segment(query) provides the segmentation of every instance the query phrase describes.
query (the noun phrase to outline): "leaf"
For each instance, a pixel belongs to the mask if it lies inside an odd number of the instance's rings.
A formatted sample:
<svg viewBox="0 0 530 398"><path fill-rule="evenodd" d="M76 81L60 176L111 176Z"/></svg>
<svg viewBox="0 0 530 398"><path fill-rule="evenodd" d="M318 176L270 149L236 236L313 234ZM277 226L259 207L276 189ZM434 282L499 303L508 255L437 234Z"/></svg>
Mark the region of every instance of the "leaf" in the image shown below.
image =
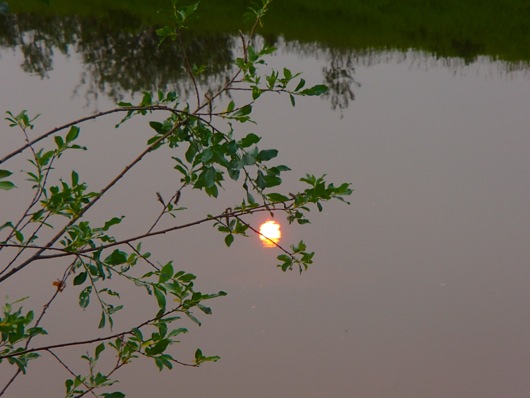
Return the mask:
<svg viewBox="0 0 530 398"><path fill-rule="evenodd" d="M257 143L261 140L261 137L260 137L253 133L249 133L248 135L239 141L239 143L240 147L245 148L247 148Z"/></svg>
<svg viewBox="0 0 530 398"><path fill-rule="evenodd" d="M201 304L197 304L197 307L203 312L208 315L212 314L212 312L211 308L205 306Z"/></svg>
<svg viewBox="0 0 530 398"><path fill-rule="evenodd" d="M103 229L103 231L107 231L111 226L121 223L123 216L121 217L114 217L111 219L105 222Z"/></svg>
<svg viewBox="0 0 530 398"><path fill-rule="evenodd" d="M75 171L72 171L71 175L72 187L74 187L78 185L79 181L79 177L78 173L74 170Z"/></svg>
<svg viewBox="0 0 530 398"><path fill-rule="evenodd" d="M227 247L230 247L234 240L234 236L231 234L230 234L226 236L224 240L225 240L225 243Z"/></svg>
<svg viewBox="0 0 530 398"><path fill-rule="evenodd" d="M185 156L186 160L190 163L192 163L194 159L197 152L197 149L196 144L192 143L191 143L188 149L185 154Z"/></svg>
<svg viewBox="0 0 530 398"><path fill-rule="evenodd" d="M166 298L164 294L157 286L153 286L153 292L156 298L158 305L160 309L159 313L163 313L165 311L166 305Z"/></svg>
<svg viewBox="0 0 530 398"><path fill-rule="evenodd" d="M201 326L201 322L191 313L188 311L185 312L185 313L188 317L191 320L199 326Z"/></svg>
<svg viewBox="0 0 530 398"><path fill-rule="evenodd" d="M80 293L79 298L79 303L80 307L84 309L87 308L90 302L90 295L92 291L92 286L88 286Z"/></svg>
<svg viewBox="0 0 530 398"><path fill-rule="evenodd" d="M301 79L299 83L295 89L295 91L298 91L305 86L305 80L303 79Z"/></svg>
<svg viewBox="0 0 530 398"><path fill-rule="evenodd" d="M80 128L76 126L72 126L68 133L66 137L66 142L69 143L73 141L79 136Z"/></svg>
<svg viewBox="0 0 530 398"><path fill-rule="evenodd" d="M109 265L119 265L127 262L127 257L128 259L127 253L124 252L117 249L116 248L104 261L105 263Z"/></svg>
<svg viewBox="0 0 530 398"><path fill-rule="evenodd" d="M257 177L255 181L257 186L262 190L266 188L266 184L263 173L262 174L261 170L258 170Z"/></svg>
<svg viewBox="0 0 530 398"><path fill-rule="evenodd" d="M159 340L154 346L148 347L144 350L148 356L152 356L157 355L163 353L169 344L170 340L166 338L166 339Z"/></svg>
<svg viewBox="0 0 530 398"><path fill-rule="evenodd" d="M283 71L285 79L290 80L292 79L292 73L288 68L284 68Z"/></svg>
<svg viewBox="0 0 530 398"><path fill-rule="evenodd" d="M291 103L294 108L295 106L296 105L294 96L291 94L289 94Z"/></svg>
<svg viewBox="0 0 530 398"><path fill-rule="evenodd" d="M262 92L259 88L260 87L255 86L253 87L252 88L252 96L253 100L255 100L259 98Z"/></svg>
<svg viewBox="0 0 530 398"><path fill-rule="evenodd" d="M13 172L11 172L7 170L0 170L0 179L2 179L7 177L13 174L11 173Z"/></svg>
<svg viewBox="0 0 530 398"><path fill-rule="evenodd" d="M10 190L16 187L12 182L2 181L0 181L0 190Z"/></svg>
<svg viewBox="0 0 530 398"><path fill-rule="evenodd" d="M317 96L323 94L328 91L328 87L325 85L316 85L312 87L304 90L300 92L301 95L312 96Z"/></svg>
<svg viewBox="0 0 530 398"><path fill-rule="evenodd" d="M261 150L258 155L257 158L258 161L267 161L277 157L278 153L278 150L274 149L270 149L266 150Z"/></svg>
<svg viewBox="0 0 530 398"><path fill-rule="evenodd" d="M150 127L155 130L158 134L163 134L164 132L163 128L163 124L159 122L154 121L150 121L152 122L149 122Z"/></svg>
<svg viewBox="0 0 530 398"><path fill-rule="evenodd" d="M74 285L79 285L83 284L86 280L88 275L87 271L79 273L74 279L73 282Z"/></svg>
<svg viewBox="0 0 530 398"><path fill-rule="evenodd" d="M54 140L59 150L63 149L64 145L64 141L62 137L60 136L54 136Z"/></svg>
<svg viewBox="0 0 530 398"><path fill-rule="evenodd" d="M159 281L159 283L164 283L171 279L173 277L174 271L173 267L171 262L170 262L164 266L163 267L160 272Z"/></svg>
<svg viewBox="0 0 530 398"><path fill-rule="evenodd" d="M114 392L110 393L103 393L102 396L104 398L125 398L126 395L124 393L120 392Z"/></svg>
<svg viewBox="0 0 530 398"><path fill-rule="evenodd" d="M270 188L276 186L281 185L282 181L280 177L272 175L268 175L264 177L265 184L267 188Z"/></svg>
<svg viewBox="0 0 530 398"><path fill-rule="evenodd" d="M204 179L205 187L210 188L208 187L212 187L215 185L216 171L214 167L209 167L204 174Z"/></svg>
<svg viewBox="0 0 530 398"><path fill-rule="evenodd" d="M204 150L201 155L200 158L203 163L206 163L212 159L213 155L213 150L210 148L208 148Z"/></svg>
<svg viewBox="0 0 530 398"><path fill-rule="evenodd" d="M104 327L106 323L106 315L105 311L102 311L101 314L100 322L99 323L98 328L100 328L100 329ZM111 329L112 327L112 320L109 316L109 321L111 321Z"/></svg>
<svg viewBox="0 0 530 398"><path fill-rule="evenodd" d="M250 192L247 192L247 200L249 203L250 204L256 204L255 198L253 196Z"/></svg>
<svg viewBox="0 0 530 398"><path fill-rule="evenodd" d="M95 357L96 361L101 353L101 352L105 350L105 345L106 344L102 343L98 345L95 350Z"/></svg>
<svg viewBox="0 0 530 398"><path fill-rule="evenodd" d="M285 202L289 200L289 198L288 197L278 193L271 193L267 195L267 198L272 202Z"/></svg>

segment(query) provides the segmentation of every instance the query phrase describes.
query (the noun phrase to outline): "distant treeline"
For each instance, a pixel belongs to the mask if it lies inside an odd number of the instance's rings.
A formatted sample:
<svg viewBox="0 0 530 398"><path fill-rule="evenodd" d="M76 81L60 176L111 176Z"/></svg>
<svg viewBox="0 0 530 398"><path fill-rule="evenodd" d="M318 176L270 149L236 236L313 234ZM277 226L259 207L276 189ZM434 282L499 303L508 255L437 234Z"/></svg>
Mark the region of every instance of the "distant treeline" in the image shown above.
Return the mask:
<svg viewBox="0 0 530 398"><path fill-rule="evenodd" d="M302 42L317 42L329 47L360 50L372 49L423 50L441 57L459 57L470 62L479 55L486 55L498 59L513 62L530 61L530 3L526 0L296 0L278 0L273 3L262 33L272 36L282 35L288 40L296 40ZM119 29L134 30L166 23L168 16L163 10L170 6L169 0L86 0L82 1L60 0L8 0L12 13L29 13L49 17L53 15L64 15L103 19L107 19ZM200 16L194 23L196 29L211 33L232 33L241 28L241 18L245 10L253 2L248 0L202 0L200 6Z"/></svg>

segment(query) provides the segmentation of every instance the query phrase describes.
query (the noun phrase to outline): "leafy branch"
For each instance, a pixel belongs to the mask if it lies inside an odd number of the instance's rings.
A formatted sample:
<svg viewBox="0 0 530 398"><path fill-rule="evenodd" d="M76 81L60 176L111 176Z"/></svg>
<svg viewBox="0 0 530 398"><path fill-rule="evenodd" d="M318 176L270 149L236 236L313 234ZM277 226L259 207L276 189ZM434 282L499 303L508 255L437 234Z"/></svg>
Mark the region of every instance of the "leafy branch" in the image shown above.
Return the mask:
<svg viewBox="0 0 530 398"><path fill-rule="evenodd" d="M25 144L0 158L0 165L28 154L29 169L21 172L29 182L32 193L30 200L18 217L0 221L0 251L7 260L0 271L0 284L9 283L13 277L45 260L54 260L62 270L62 276L52 283L56 288L36 318L34 309L26 312L7 301L0 319L0 360L16 367L16 371L0 392L2 396L20 374L25 374L30 362L38 359L43 352L50 354L71 376L65 383L67 397L95 396L117 398L126 396L119 391L96 394L97 388L106 390L115 384L115 372L139 357L151 358L159 370L172 369L174 365L195 366L219 360L218 356L206 356L198 347L192 363L173 358L171 348L189 330L179 324L186 318L199 327L202 323L198 314L210 315L213 311L204 302L226 295L223 291L204 294L195 288L195 274L174 268L173 262L151 258L152 254L142 249L142 244L149 239L209 223L223 235L225 244L231 246L236 236L263 235L249 220L251 215L264 211L274 217L283 216L290 223L307 224L312 207L322 212L324 202L336 199L347 203L344 198L352 193L349 183L335 185L324 178L308 175L300 179L305 188L295 193L281 193L284 173L291 170L287 165L275 163L280 154L276 148L262 148L259 134L248 131L248 124L254 126L253 113L263 95L275 94L288 96L293 107L297 96L318 96L327 92L324 85L307 86L301 75L286 68L261 72L274 48L255 44L256 31L261 25L272 1L261 0L261 4L248 10L253 20L248 34L240 33L242 55L233 59L233 72L216 91L208 92L201 88L199 76L208 72L205 66L192 64L184 49L182 38L198 7L198 3L182 7L172 0L173 25L157 29L160 42L174 41L182 53L193 90L191 101L178 92L145 92L139 104L119 103L118 107L69 122L31 138L37 117L30 117L27 111L7 114L6 121L23 134ZM113 232L126 216L117 214L98 226L89 216L116 186L123 184L125 176L142 165L147 157L162 148L170 149L178 186L167 200L157 191L153 195L162 208L142 233L117 238ZM166 119L148 121L149 134L143 147L100 187L91 188L78 170L70 170L62 176L64 153L78 150L91 151L79 144L82 124L118 114L124 116L115 127L119 128L133 118L158 116L162 113ZM67 285L77 292L79 309L84 310L95 304L102 311L98 329L110 329L104 336L100 330L94 338L31 346L34 338L46 341L45 316ZM175 215L195 204L183 198L185 191L197 190L217 200L229 184L237 185L244 199L220 212L197 217L187 222L176 223ZM127 304L110 281L116 277L131 287L137 288L153 300L153 312L133 327L119 332L113 331L115 317L119 317ZM314 256L303 241L290 246L271 241L279 252L277 265L283 272L295 268L302 272L312 264ZM58 354L58 350L78 346L95 346L94 351L81 357L88 365L88 373L80 374ZM0 169L0 193L4 195L23 189L12 169ZM109 370L101 371L100 366L105 350L112 351L117 359ZM168 216L169 227L158 227ZM239 92L237 101L232 98L231 92Z"/></svg>

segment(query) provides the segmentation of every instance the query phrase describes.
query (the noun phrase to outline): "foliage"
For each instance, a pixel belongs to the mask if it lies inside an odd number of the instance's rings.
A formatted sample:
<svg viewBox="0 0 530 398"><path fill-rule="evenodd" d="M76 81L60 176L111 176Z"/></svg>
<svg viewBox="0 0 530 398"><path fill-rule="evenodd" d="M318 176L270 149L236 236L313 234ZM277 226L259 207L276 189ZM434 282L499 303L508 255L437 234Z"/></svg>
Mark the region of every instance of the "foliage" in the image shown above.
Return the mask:
<svg viewBox="0 0 530 398"><path fill-rule="evenodd" d="M70 122L31 139L29 132L34 129L37 116L31 117L27 110L17 113L7 112L6 121L23 134L26 144L1 158L0 165L29 153L29 170L19 173L6 169L0 170L0 187L4 196L16 192L19 176L25 176L32 188L33 195L21 217L1 221L0 250L7 260L0 270L0 284L46 260L65 260L63 277L54 282L56 289L36 318L34 310L26 311L7 298L0 322L0 363L5 361L17 367L16 373L0 392L2 396L18 376L26 372L30 363L45 354L56 360L71 376L65 383L65 397L80 397L89 393L101 397L124 397L125 393L115 390L115 372L141 357L151 359L159 370L172 369L175 364L194 366L219 360L218 356L206 355L198 348L191 363L179 361L171 349L188 330L184 318L200 326L200 314L212 314L206 301L224 296L226 292L204 293L196 289L194 274L175 269L172 261L151 260L151 253L142 250L142 242L150 238L210 222L223 235L226 246L231 246L236 236L246 236L250 231L260 234L248 220L250 215L261 212L284 214L289 223L308 224L307 215L312 205L322 212L322 203L332 199L344 200L351 192L350 185L327 183L324 177L307 175L299 180L308 187L298 193L279 193L283 174L291 169L286 165L273 163L279 150L258 146L262 138L253 132L240 133L250 125L255 126L251 115L261 96L271 93L287 95L294 107L296 96L319 96L328 90L323 84L308 87L300 75L286 68L262 73L266 57L275 50L254 40L255 31L261 24L271 0L262 0L260 7L249 9L254 21L247 35L241 35L241 55L235 59L232 75L217 92L202 92L196 78L208 68L189 63L182 40L189 19L196 11L198 3L179 8L173 0L174 24L157 30L161 42L172 42L180 49L193 86L193 95L188 99L178 92L144 93L140 104L120 103L119 107ZM141 235L119 239L111 232L124 218L115 215L99 225L86 216L88 210L99 204L130 170L139 166L145 158L162 148L172 148L174 165L180 184L168 201L156 193L162 209L151 227ZM89 150L78 144L82 123L117 113L125 115L117 127L124 125L132 118L165 113L167 118L148 122L152 132L143 149L101 189L94 191L76 170L69 171L68 178L60 178L58 172L65 152ZM35 345L33 339L37 336L45 337L47 331L41 326L47 310L60 296L68 284L78 291L78 306L83 309L96 306L100 313L98 325L99 335L90 339ZM222 190L231 180L242 188L243 200L220 214L210 215L185 224L176 224L164 229L159 228L159 220L187 210L180 204L182 191L193 189L202 191L211 198L218 198ZM107 282L118 278L145 292L156 305L153 313L141 322L126 330L114 331L116 318L127 303ZM278 266L283 272L294 268L301 272L312 264L314 255L302 241L287 248L278 244ZM82 355L88 370L84 373L75 372L57 352L58 348L89 346L93 352ZM116 360L109 370L101 359L107 352L112 352ZM229 95L234 92L247 95L240 99Z"/></svg>

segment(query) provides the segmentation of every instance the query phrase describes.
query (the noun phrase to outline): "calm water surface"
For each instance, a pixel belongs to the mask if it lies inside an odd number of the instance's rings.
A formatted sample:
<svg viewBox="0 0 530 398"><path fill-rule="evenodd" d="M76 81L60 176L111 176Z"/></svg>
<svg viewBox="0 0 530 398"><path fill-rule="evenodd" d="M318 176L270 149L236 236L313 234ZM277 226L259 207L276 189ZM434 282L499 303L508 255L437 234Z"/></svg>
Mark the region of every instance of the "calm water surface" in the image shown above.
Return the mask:
<svg viewBox="0 0 530 398"><path fill-rule="evenodd" d="M122 370L121 379L129 398L152 396L154 388L160 396L284 398L300 397L411 398L522 398L530 394L530 133L530 78L525 70L508 72L503 64L484 59L466 65L458 60L440 60L412 50L408 53L382 52L348 58L355 70L355 100L342 110L331 110L329 100L303 99L291 110L288 98L268 97L256 111L265 144L279 148L281 161L293 167L287 182L293 184L306 173L326 173L331 180L353 182L352 206L329 205L304 228L284 226L284 242L304 239L317 254L315 267L303 275L285 274L274 268L275 251L262 248L258 239L237 240L231 249L225 249L222 237L208 226L151 241L149 249L198 275L201 289L227 291L229 295L213 303L214 314L182 339L181 357L191 356L197 346L223 357L220 363L159 373L151 363ZM22 54L3 49L0 59L0 110L40 112L37 131L43 131L90 112L112 108L113 102L80 82L84 67L76 55L54 57L54 68L45 79L21 72ZM82 140L92 151L67 158L90 182L103 183L105 172L118 169L145 140L147 120L132 123L116 132L111 119L82 129ZM144 205L155 201L154 192L172 192L175 182L170 162L150 157L144 168L133 174L94 217L100 221L126 207L134 209L127 228L145 229L158 210ZM43 396L62 396L65 372L46 356L10 389L8 397ZM302 71L306 80L319 83L334 59L330 51L307 48L304 56L284 45L269 64ZM50 263L47 267L36 267L2 288L2 298L25 296L30 282L35 299L49 296L62 267ZM45 326L65 339L92 335L79 326L74 288L66 288L63 301L51 311ZM240 197L228 190L218 203L198 198L187 198L197 206L195 215L224 209ZM1 154L20 143L21 138L4 123L0 128ZM0 220L17 207L16 192L1 195ZM118 325L129 325L148 305L130 296L134 312ZM0 366L1 385L12 373Z"/></svg>

